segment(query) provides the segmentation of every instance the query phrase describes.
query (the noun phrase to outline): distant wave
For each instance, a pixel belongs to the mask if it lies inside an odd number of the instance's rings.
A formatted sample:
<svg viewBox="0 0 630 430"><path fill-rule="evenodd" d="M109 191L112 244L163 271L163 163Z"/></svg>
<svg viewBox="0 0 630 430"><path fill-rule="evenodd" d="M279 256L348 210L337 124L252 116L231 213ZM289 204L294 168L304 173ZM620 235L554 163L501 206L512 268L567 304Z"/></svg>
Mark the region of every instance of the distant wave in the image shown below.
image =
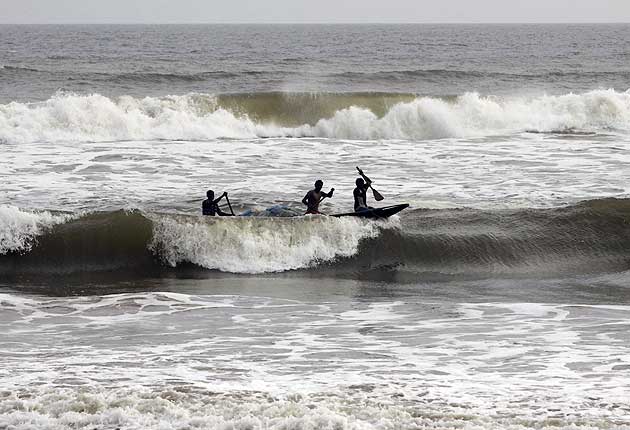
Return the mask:
<svg viewBox="0 0 630 430"><path fill-rule="evenodd" d="M616 78L625 79L630 78L630 71L548 71L535 73L500 72L488 70L435 69L404 69L400 70L385 70L365 72L355 71L349 71L333 74L332 76L339 79L357 80L368 82L373 80L384 81L395 81L403 79L441 80L448 79L466 80L470 79L477 80L481 78L521 81L536 80L544 82L568 79L582 79L587 78L591 80Z"/></svg>
<svg viewBox="0 0 630 430"><path fill-rule="evenodd" d="M349 71L333 74L333 78L365 81L374 80L393 80L415 78L433 79L438 78L476 78L491 75L490 73L479 71L469 71L450 69L416 69L414 70L405 69L401 70L386 70L365 72L357 71Z"/></svg>
<svg viewBox="0 0 630 430"><path fill-rule="evenodd" d="M416 273L411 277L417 281L420 272L450 275L496 274L537 276L545 274L620 271L630 268L630 199L604 199L587 201L564 208L483 211L470 209L412 210L387 222L379 222L321 217L267 218L206 218L198 216L118 211L87 214L79 217L55 216L46 212L32 213L9 207L0 208L0 277L58 273L87 273L127 269L139 275L155 276L188 267L238 273L281 272L318 266L318 271L330 271L332 275L366 273L372 270L397 272L401 278L406 273Z"/></svg>
<svg viewBox="0 0 630 430"><path fill-rule="evenodd" d="M253 76L266 74L269 72L254 71L241 71L237 72L220 70L185 73L170 72L145 72L141 71L131 72L99 72L56 70L49 70L42 68L35 68L22 66L8 65L0 66L0 75L7 74L18 75L28 73L33 73L53 76L60 80L74 81L78 80L82 80L90 82L105 82L121 84L138 82L147 83L154 83L201 82L219 79L232 79L242 75L253 75ZM59 59L52 56L51 59Z"/></svg>
<svg viewBox="0 0 630 430"><path fill-rule="evenodd" d="M213 79L227 79L239 77L237 73L225 71L207 71L209 72L191 73L152 73L144 72L112 74L97 74L91 78L95 81L105 81L115 83L138 82L152 83L185 82L201 82Z"/></svg>
<svg viewBox="0 0 630 430"><path fill-rule="evenodd" d="M37 103L11 103L0 106L0 141L15 143L25 142L149 140L208 140L220 138L295 137L305 136L364 140L387 139L427 139L483 136L531 131L544 132L573 130L577 132L630 131L630 93L611 90L598 90L585 93L554 96L501 98L480 96L476 93L467 93L458 97L436 98L400 94L260 93L233 95L192 94L181 96L135 98L128 96L113 99L97 94L89 95L59 94L46 101Z"/></svg>
<svg viewBox="0 0 630 430"><path fill-rule="evenodd" d="M369 71L319 72L315 74L321 78L346 81L375 82L418 81L446 81L451 80L476 82L480 79L491 79L524 82L532 80L543 82L555 82L565 80L587 80L592 81L616 79L627 81L630 77L630 71L622 70L581 71L563 70L556 70L527 73L514 71L472 70L451 68L447 69L434 68L436 69L398 69ZM261 70L202 70L195 72L158 72L136 71L114 72L65 70L53 70L16 65L0 65L0 76L3 72L13 74L30 73L47 74L62 80L85 80L89 82L106 82L122 84L138 82L171 83L186 82L212 82L222 79L235 79L241 76L274 77L278 72ZM300 63L305 60L297 58L284 58L279 61L284 64ZM60 60L71 60L71 57L57 56L50 56L49 59ZM283 69L282 77L299 73Z"/></svg>
<svg viewBox="0 0 630 430"><path fill-rule="evenodd" d="M6 72L16 73L31 72L40 72L44 73L44 72L38 69L26 67L18 66L4 65L0 65L0 74L1 76L3 70Z"/></svg>

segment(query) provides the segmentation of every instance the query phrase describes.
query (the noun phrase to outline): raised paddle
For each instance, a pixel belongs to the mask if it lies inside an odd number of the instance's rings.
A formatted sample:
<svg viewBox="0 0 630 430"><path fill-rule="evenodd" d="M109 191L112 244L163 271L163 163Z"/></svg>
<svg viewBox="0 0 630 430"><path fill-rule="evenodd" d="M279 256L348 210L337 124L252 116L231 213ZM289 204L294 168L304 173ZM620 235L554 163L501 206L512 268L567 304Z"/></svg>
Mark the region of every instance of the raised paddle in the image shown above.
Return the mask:
<svg viewBox="0 0 630 430"><path fill-rule="evenodd" d="M372 187L371 182L364 174L362 170L357 166L356 168L361 176L362 176L369 185L373 193L374 199L377 201L382 201L384 198L379 192Z"/></svg>
<svg viewBox="0 0 630 430"><path fill-rule="evenodd" d="M370 185L371 190L372 188L373 195L376 201L382 201L384 198L381 194Z"/></svg>

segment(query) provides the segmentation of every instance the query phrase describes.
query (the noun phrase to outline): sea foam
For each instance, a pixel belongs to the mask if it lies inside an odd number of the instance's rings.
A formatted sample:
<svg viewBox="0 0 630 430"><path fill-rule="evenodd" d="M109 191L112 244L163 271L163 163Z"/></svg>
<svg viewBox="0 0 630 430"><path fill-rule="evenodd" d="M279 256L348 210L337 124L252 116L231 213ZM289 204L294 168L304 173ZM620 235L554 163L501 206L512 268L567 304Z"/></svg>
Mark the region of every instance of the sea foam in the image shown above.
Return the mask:
<svg viewBox="0 0 630 430"><path fill-rule="evenodd" d="M351 139L426 139L481 136L528 131L548 132L569 130L596 131L612 129L630 131L630 92L619 92L612 90L597 90L585 93L550 96L501 98L482 96L476 93L467 93L453 99L422 97L393 104L382 116L377 116L371 109L352 105L336 111L332 116L323 118L313 117L306 123L296 127L281 123L282 114L276 122L256 120L260 115L254 108L232 104L225 108L212 95L194 94L179 96L137 98L126 96L115 99L96 94L90 95L59 94L41 103L22 103L14 102L0 106L0 141L14 143L71 141L172 140L210 140L220 138L294 137L306 136Z"/></svg>
<svg viewBox="0 0 630 430"><path fill-rule="evenodd" d="M0 206L0 256L12 252L27 252L31 250L38 236L42 234L49 228L56 224L62 223L72 218L68 215L55 215L48 212L39 212L37 213L27 212L12 206Z"/></svg>
<svg viewBox="0 0 630 430"><path fill-rule="evenodd" d="M237 273L251 273L274 272L311 267L319 263L329 262L339 257L349 257L357 253L360 240L377 237L382 227L397 225L395 220L385 223L366 222L353 219L341 219L318 216L291 219L287 218L274 219L270 218L258 219L254 218L214 219L162 215L151 217L154 224L153 231L154 236L150 248L172 267L186 262L195 264L205 268Z"/></svg>
<svg viewBox="0 0 630 430"><path fill-rule="evenodd" d="M395 104L381 119L366 109L353 107L339 111L331 118L319 120L314 127L302 127L303 133L332 138L357 139L427 139L482 136L527 131L549 132L570 130L593 131L610 128L630 130L630 92L621 93L611 90L590 92L581 95L545 96L534 98L522 98L502 99L491 97L483 97L476 93L467 93L452 102L437 98L421 97L413 101Z"/></svg>

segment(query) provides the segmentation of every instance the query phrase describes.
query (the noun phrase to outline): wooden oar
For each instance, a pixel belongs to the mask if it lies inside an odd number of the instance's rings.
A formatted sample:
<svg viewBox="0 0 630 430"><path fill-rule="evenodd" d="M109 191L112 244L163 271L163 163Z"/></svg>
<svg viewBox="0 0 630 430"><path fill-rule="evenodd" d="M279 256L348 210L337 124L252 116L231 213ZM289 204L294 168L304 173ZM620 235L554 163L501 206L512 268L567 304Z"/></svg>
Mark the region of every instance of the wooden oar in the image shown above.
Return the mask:
<svg viewBox="0 0 630 430"><path fill-rule="evenodd" d="M234 216L236 215L234 213L228 197L226 193L225 197L229 208L233 217Z"/></svg>
<svg viewBox="0 0 630 430"><path fill-rule="evenodd" d="M374 198L377 201L382 201L384 198L379 192L372 187L371 182L363 173L363 171L357 166L356 168L361 176L370 184L369 187L372 190Z"/></svg>

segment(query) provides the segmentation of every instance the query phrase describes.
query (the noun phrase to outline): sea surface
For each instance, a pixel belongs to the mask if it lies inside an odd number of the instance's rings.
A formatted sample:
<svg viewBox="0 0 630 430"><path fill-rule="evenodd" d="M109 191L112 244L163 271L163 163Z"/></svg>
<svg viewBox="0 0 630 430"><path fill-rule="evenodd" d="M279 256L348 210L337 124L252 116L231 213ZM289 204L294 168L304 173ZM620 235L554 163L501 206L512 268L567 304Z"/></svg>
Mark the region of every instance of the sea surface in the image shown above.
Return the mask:
<svg viewBox="0 0 630 430"><path fill-rule="evenodd" d="M630 25L293 25L1 26L0 31L0 429L21 429L421 430L630 429ZM322 202L323 213L350 212L357 165L362 168L385 199L373 206L407 203L412 207L385 221L303 215L302 197L320 177L335 196ZM228 192L233 211L248 217L203 218L199 210L208 188Z"/></svg>

